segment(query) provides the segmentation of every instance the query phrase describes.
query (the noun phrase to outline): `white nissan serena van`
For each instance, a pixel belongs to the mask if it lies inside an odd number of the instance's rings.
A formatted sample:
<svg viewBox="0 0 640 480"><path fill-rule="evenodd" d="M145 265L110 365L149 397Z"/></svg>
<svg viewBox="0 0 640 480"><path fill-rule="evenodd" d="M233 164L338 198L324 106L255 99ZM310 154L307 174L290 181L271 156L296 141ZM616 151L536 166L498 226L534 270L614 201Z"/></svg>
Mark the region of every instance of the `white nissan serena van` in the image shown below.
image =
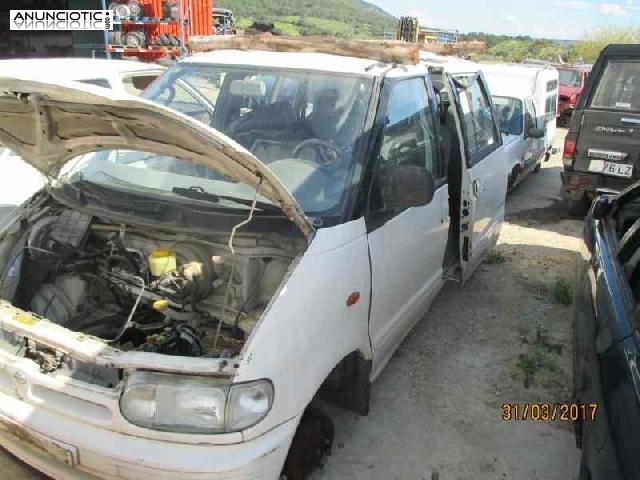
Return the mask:
<svg viewBox="0 0 640 480"><path fill-rule="evenodd" d="M503 220L506 185L504 151L488 88L477 67L440 58L416 64L315 53L225 50L193 55L169 69L140 99L97 87L37 82L18 78L0 77L0 141L48 177L47 185L2 221L0 235L0 445L55 479L253 479L302 478L309 454L320 456L331 444L330 419L312 407L318 397L366 415L370 387L406 334L423 315L447 278L466 279L496 241ZM295 436L304 427L318 434Z"/></svg>

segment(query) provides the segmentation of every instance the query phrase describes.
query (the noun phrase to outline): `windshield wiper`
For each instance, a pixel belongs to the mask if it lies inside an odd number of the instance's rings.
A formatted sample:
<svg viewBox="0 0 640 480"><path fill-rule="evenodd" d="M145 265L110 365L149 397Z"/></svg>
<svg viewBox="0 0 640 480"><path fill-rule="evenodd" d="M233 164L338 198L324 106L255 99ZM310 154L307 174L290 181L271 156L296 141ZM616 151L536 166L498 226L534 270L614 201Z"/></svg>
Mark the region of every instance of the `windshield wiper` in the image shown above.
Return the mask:
<svg viewBox="0 0 640 480"><path fill-rule="evenodd" d="M217 203L221 200L228 201L249 207L253 204L253 200L245 199L229 196L219 195L205 191L201 186L193 186L191 187L173 187L171 191L175 194L183 197ZM257 201L256 204L256 208L263 212L268 213L282 215L282 210L278 207L269 203Z"/></svg>

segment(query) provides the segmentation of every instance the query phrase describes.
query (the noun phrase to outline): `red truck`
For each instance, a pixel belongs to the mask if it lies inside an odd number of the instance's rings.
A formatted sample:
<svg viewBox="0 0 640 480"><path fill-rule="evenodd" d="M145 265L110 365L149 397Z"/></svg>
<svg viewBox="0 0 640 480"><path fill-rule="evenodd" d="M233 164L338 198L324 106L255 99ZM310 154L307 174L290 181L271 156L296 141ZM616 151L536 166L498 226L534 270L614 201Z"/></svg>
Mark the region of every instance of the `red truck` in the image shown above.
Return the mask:
<svg viewBox="0 0 640 480"><path fill-rule="evenodd" d="M588 75L591 69L591 65L566 65L556 65L559 75L559 91L557 117L558 126L565 126L569 124L570 119L579 97L586 84Z"/></svg>

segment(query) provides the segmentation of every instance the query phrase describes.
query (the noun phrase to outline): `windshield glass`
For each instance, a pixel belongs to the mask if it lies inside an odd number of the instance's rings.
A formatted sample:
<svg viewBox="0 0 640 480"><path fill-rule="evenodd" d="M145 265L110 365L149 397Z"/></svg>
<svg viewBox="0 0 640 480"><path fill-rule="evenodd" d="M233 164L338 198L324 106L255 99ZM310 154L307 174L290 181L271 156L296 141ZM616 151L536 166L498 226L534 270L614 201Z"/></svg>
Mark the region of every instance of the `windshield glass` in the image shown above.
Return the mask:
<svg viewBox="0 0 640 480"><path fill-rule="evenodd" d="M581 87L581 76L579 71L559 68L558 70L559 74L559 81L560 85L572 87Z"/></svg>
<svg viewBox="0 0 640 480"><path fill-rule="evenodd" d="M610 108L620 110L640 111L640 61L622 60L610 60L607 64L601 78L599 80L597 88L591 104L592 107L601 108Z"/></svg>
<svg viewBox="0 0 640 480"><path fill-rule="evenodd" d="M519 99L510 97L493 96L493 101L500 124L500 128L501 132L510 135L521 135L523 131L523 124L522 103Z"/></svg>
<svg viewBox="0 0 640 480"><path fill-rule="evenodd" d="M364 124L372 89L372 80L367 77L337 75L321 72L297 71L248 67L227 67L181 64L174 67L149 88L142 96L177 110L214 127L245 147L272 170L310 216L331 216L340 214L348 193L358 185L363 166L357 159L358 146L364 141ZM239 196L244 190L233 185L232 181L204 168L188 166L176 159L158 157L126 162L130 165L143 161L147 169L158 171L161 164L163 173L189 170L189 175L207 180L215 180L216 184L202 185L208 192L220 195L232 189ZM136 176L127 177L129 182L141 182ZM244 196L251 199L251 188ZM85 164L95 161L90 158ZM124 163L117 159L116 164Z"/></svg>

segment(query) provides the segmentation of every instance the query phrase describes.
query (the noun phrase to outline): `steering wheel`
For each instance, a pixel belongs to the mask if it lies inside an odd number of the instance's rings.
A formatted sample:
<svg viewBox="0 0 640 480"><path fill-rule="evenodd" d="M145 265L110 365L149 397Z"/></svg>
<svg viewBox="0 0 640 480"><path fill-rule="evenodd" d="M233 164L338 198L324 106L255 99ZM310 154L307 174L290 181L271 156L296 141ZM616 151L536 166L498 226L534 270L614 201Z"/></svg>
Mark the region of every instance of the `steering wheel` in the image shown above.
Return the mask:
<svg viewBox="0 0 640 480"><path fill-rule="evenodd" d="M322 166L330 164L340 159L342 152L339 147L338 147L331 142L315 138L317 139L308 139L301 142L294 148L291 155L295 158L299 158L299 153L308 148L314 149L317 154L315 159L313 161Z"/></svg>

